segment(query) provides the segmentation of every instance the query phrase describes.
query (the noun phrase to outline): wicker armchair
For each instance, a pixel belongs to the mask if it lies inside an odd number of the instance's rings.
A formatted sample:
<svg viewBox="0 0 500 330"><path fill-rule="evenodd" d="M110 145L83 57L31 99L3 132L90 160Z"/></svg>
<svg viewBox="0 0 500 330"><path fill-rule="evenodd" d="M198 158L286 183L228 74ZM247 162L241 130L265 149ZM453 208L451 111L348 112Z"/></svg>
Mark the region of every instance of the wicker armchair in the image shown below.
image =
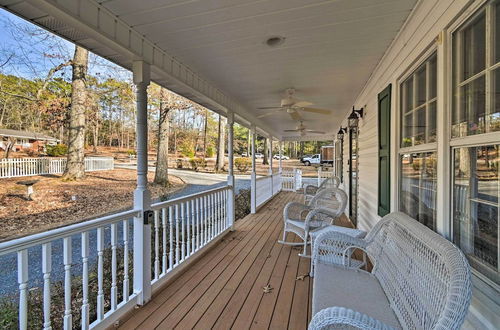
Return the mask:
<svg viewBox="0 0 500 330"><path fill-rule="evenodd" d="M278 243L295 246L303 245L303 250L300 256L307 256L307 246L310 242L309 237L309 233L322 228L333 223L345 210L347 203L347 194L342 190L337 188L335 189L325 189L320 191L316 194L308 205L295 202L288 203L283 210L284 224L283 239ZM304 242L289 242L286 241L286 236L289 231L299 236Z"/></svg>
<svg viewBox="0 0 500 330"><path fill-rule="evenodd" d="M304 200L305 204L309 204L312 199L318 192L319 191L325 189L331 189L338 188L339 184L340 184L340 180L338 177L334 176L333 177L327 178L322 182L320 186L310 185L306 185L303 190L304 196Z"/></svg>
<svg viewBox="0 0 500 330"><path fill-rule="evenodd" d="M312 307L313 317L309 325L310 330L341 328L356 329L460 329L466 316L471 299L471 280L470 267L462 252L449 241L403 213L394 212L384 217L368 234L364 240L333 231L328 231L321 234L316 238L312 255L315 271ZM371 273L348 266L349 251L355 248L363 250L371 259L373 266ZM339 265L338 248L344 249L343 265Z"/></svg>

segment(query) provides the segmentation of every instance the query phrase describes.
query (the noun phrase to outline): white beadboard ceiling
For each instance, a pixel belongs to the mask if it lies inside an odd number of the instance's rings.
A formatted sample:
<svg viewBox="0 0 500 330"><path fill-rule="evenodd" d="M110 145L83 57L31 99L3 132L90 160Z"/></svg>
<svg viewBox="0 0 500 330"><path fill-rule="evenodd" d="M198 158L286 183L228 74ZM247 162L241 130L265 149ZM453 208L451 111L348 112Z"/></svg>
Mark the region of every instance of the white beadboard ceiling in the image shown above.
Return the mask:
<svg viewBox="0 0 500 330"><path fill-rule="evenodd" d="M266 106L278 106L286 88L295 87L297 98L313 102L315 107L335 110L332 115L303 113L306 128L328 132L325 137L334 135L343 119L379 61L415 5L416 0L181 0L98 0L100 4L155 45L187 66L240 104L253 117L265 112L255 108ZM266 117L263 121L277 136L289 138L294 133L284 133L283 130L295 128L297 124L284 112L277 115ZM36 19L37 1L29 0L29 6L23 5L25 1L0 0L0 4L11 11L43 25L43 21ZM124 59L94 42L87 41L90 49L127 67ZM270 36L282 36L287 38L282 45L271 48L264 43ZM53 31L71 38L60 31Z"/></svg>

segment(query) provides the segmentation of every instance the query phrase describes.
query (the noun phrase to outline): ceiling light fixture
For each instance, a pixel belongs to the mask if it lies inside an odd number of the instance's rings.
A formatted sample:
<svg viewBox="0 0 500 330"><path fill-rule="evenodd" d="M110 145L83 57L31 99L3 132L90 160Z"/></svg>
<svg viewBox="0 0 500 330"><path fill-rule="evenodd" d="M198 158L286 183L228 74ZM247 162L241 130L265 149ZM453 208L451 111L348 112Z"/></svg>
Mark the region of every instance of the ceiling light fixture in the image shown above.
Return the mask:
<svg viewBox="0 0 500 330"><path fill-rule="evenodd" d="M270 47L275 47L280 45L283 44L286 38L282 36L271 36L264 42Z"/></svg>

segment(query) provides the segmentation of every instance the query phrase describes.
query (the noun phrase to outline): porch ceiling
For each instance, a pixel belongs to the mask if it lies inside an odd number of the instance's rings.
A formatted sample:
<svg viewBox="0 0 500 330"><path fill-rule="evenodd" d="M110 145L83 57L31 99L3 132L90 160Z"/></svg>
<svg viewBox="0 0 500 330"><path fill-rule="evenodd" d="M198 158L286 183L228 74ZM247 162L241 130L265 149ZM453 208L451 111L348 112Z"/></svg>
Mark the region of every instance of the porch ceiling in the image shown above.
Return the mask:
<svg viewBox="0 0 500 330"><path fill-rule="evenodd" d="M303 114L306 128L328 132L322 138L332 137L375 67L415 5L416 0L322 0L143 0L97 0L100 4L119 19L157 47L170 55L221 91L237 104L242 110L235 110L243 121L254 123L275 136L290 138L283 130L295 128L296 124L287 113L266 117L264 121L255 118L263 112L258 107L279 105L285 89L292 87L296 89L296 97L315 103L314 107L333 109L333 115ZM88 34L81 35L64 33L43 19L48 7L45 0L16 1L12 0L0 0L1 4L11 11L89 48L96 53L129 68L132 59L138 57L118 53L99 38L89 38ZM219 111L207 98L207 94L173 81L158 71L153 76L156 81L171 89ZM282 45L271 48L265 44L266 38L277 35L287 38ZM63 11L72 9L59 6Z"/></svg>

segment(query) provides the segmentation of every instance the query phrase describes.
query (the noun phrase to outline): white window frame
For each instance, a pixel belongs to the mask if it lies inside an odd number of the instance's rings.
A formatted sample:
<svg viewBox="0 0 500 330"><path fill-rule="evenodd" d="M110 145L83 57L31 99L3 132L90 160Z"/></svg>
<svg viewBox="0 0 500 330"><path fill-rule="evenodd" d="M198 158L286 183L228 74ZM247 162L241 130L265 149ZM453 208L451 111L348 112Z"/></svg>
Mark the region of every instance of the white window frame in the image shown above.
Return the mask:
<svg viewBox="0 0 500 330"><path fill-rule="evenodd" d="M395 99L396 109L396 123L395 164L395 186L393 190L397 192L394 201L394 209L400 212L401 180L401 172L402 168L400 160L403 154L436 152L436 159L439 161L438 145L439 139L439 123L438 119L439 113L443 110L439 102L441 96L439 88L440 54L438 50L438 45L434 42L425 49L421 54L417 56L417 60L396 80L395 89L396 101ZM437 78L436 88L436 142L425 143L409 147L401 147L402 137L402 114L401 103L403 96L401 92L401 86L409 77L414 75L419 67L430 60L435 54L436 58L436 80ZM438 211L440 207L436 195L436 231L441 232L437 229L441 228L439 221ZM439 180L436 189L439 193ZM426 85L429 80L427 71ZM430 103L427 100L425 104ZM439 170L437 174L439 179ZM416 88L414 85L414 93Z"/></svg>
<svg viewBox="0 0 500 330"><path fill-rule="evenodd" d="M446 100L447 104L446 109L446 116L448 119L446 127L440 126L438 120L438 131L443 128L446 133L447 141L446 156L449 169L444 173L440 173L438 168L438 176L446 174L447 189L449 201L444 205L449 205L446 219L450 222L446 226L447 237L451 240L454 240L453 234L454 228L453 209L452 188L454 171L450 170L453 163L453 149L460 147L469 147L491 145L500 143L500 131L452 138L452 120L454 87L453 84L453 67L455 64L453 61L453 34L465 24L476 17L486 4L486 33L491 45L491 40L493 40L492 27L490 23L494 18L489 8L494 0L479 0L470 5L448 28L445 32L446 38L446 48L444 52L446 53L447 69L446 79L447 85L445 89ZM495 301L495 297L500 293L500 287L495 283L477 270L471 267L474 277L478 280L475 284L483 293ZM486 79L485 89L488 90L491 83L491 79ZM487 43L486 55L491 57L491 50L488 49L488 41ZM482 74L487 70L492 68L487 68L490 62L487 57L486 68ZM468 81L481 74L481 72L469 78ZM486 101L486 107L490 104L487 96ZM443 156L438 153L438 159ZM438 78L438 92L440 87ZM495 64L494 68L500 67Z"/></svg>

